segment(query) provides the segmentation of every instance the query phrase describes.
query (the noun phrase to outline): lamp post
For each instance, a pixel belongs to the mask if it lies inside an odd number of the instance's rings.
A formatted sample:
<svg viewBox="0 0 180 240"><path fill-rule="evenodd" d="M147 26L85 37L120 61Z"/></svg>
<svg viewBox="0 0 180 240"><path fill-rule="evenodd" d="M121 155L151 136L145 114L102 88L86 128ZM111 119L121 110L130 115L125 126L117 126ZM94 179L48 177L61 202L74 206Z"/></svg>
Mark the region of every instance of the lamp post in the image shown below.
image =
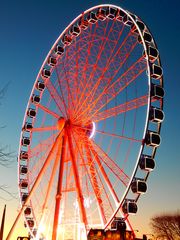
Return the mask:
<svg viewBox="0 0 180 240"><path fill-rule="evenodd" d="M133 230L135 236L136 235L135 232L138 233L140 232L138 231L140 230L137 229Z"/></svg>
<svg viewBox="0 0 180 240"><path fill-rule="evenodd" d="M153 238L147 238L147 240L149 239L150 240L154 239L156 237L152 234L144 234L147 236L151 236Z"/></svg>
<svg viewBox="0 0 180 240"><path fill-rule="evenodd" d="M139 240L138 239L142 240L143 239L139 237L142 236L141 233L142 232L137 229L135 229L134 231L133 229L135 240Z"/></svg>

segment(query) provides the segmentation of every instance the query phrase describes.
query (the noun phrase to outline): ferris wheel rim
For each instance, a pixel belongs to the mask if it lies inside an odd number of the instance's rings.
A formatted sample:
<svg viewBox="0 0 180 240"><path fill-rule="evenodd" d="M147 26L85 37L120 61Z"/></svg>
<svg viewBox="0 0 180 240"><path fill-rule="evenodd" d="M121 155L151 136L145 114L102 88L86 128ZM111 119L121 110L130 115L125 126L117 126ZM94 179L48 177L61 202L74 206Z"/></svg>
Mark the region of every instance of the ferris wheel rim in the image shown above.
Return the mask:
<svg viewBox="0 0 180 240"><path fill-rule="evenodd" d="M40 77L42 71L47 62L48 57L50 56L54 48L60 40L65 32L69 29L72 24L73 24L81 17L92 10L96 9L100 7L116 7L116 8L121 10L124 11L133 22L138 30L140 35L142 39L144 49L146 53L147 61L148 82L149 87L147 88L149 89L148 94L148 100L146 117L146 121L144 129L143 138L144 140L148 128L149 116L150 106L151 102L150 91L151 82L150 71L150 66L148 63L148 59L149 57L146 50L147 50L145 42L142 34L140 29L135 21L129 13L125 10L115 5L108 4L104 4L102 5L98 5L85 11L85 12L81 14L70 23L63 31L55 42L44 61L41 67L37 77L31 93L30 96L30 98L33 93L35 88L35 85ZM120 203L119 205L110 219L105 226L105 228L109 225L116 213L120 208L122 206L123 202L125 199L129 190L134 177L135 176L139 161L141 155L143 150L144 143L142 142L136 162L132 175L127 188L125 192L120 201ZM25 114L23 122L23 127L24 125L27 117L26 114ZM30 99L29 98L28 104L26 109L26 113L29 107L29 103ZM23 135L23 130L21 133L20 142ZM19 153L20 155L20 150L21 148L19 146ZM20 165L20 161L19 160L18 165ZM18 175L19 177L19 173L18 171Z"/></svg>

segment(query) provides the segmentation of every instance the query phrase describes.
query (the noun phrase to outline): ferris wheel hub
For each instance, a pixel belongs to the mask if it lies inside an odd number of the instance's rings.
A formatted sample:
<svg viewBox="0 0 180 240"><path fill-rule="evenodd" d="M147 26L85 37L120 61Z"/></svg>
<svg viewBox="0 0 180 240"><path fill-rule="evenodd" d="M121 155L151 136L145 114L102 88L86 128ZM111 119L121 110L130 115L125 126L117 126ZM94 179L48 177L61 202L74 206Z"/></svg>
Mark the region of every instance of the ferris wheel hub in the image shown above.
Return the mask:
<svg viewBox="0 0 180 240"><path fill-rule="evenodd" d="M57 128L60 132L62 130L65 124L65 119L62 117L60 117L57 122Z"/></svg>

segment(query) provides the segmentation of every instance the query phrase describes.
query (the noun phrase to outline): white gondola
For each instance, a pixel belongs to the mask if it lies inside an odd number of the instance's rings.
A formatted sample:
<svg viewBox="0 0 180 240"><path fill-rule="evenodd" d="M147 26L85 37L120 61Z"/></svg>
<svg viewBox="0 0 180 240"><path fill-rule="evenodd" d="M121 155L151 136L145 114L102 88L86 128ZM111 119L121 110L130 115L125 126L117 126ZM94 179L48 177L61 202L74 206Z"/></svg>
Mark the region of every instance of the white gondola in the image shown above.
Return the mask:
<svg viewBox="0 0 180 240"><path fill-rule="evenodd" d="M153 62L157 59L159 55L159 50L158 52L157 48L150 46L148 46L147 49L147 53L149 57L149 59L152 63Z"/></svg>
<svg viewBox="0 0 180 240"><path fill-rule="evenodd" d="M20 188L23 189L27 189L28 185L28 182L26 180L22 180L19 185L20 185Z"/></svg>
<svg viewBox="0 0 180 240"><path fill-rule="evenodd" d="M106 14L107 18L111 19L115 19L118 12L117 8L110 7L106 10Z"/></svg>
<svg viewBox="0 0 180 240"><path fill-rule="evenodd" d="M111 225L111 230L122 230L120 231L126 230L126 223L123 218L117 217L115 217L112 222Z"/></svg>
<svg viewBox="0 0 180 240"><path fill-rule="evenodd" d="M157 133L152 131L148 131L145 138L145 142L147 146L156 147L158 147L160 145L161 141L160 135Z"/></svg>
<svg viewBox="0 0 180 240"><path fill-rule="evenodd" d="M29 227L29 228L33 228L35 224L33 219L29 219L28 218L27 223Z"/></svg>
<svg viewBox="0 0 180 240"><path fill-rule="evenodd" d="M127 25L132 27L134 24L132 19L127 15L126 14L123 18L123 22ZM136 20L136 16L132 14L130 14L131 17L135 20Z"/></svg>
<svg viewBox="0 0 180 240"><path fill-rule="evenodd" d="M135 202L131 200L126 200L123 205L122 208L124 214L136 214L138 209L136 202Z"/></svg>
<svg viewBox="0 0 180 240"><path fill-rule="evenodd" d="M150 33L144 31L143 34L143 38L146 43L149 44L152 42L152 37ZM142 40L140 36L139 35L138 40L141 44L142 42Z"/></svg>
<svg viewBox="0 0 180 240"><path fill-rule="evenodd" d="M95 13L94 12L90 12L87 17L87 21L92 24L95 24L98 20Z"/></svg>
<svg viewBox="0 0 180 240"><path fill-rule="evenodd" d="M28 207L24 210L24 214L27 216L31 215L32 210L30 209L32 208Z"/></svg>
<svg viewBox="0 0 180 240"><path fill-rule="evenodd" d="M106 19L106 10L102 8L99 8L96 15L98 20L103 21Z"/></svg>
<svg viewBox="0 0 180 240"><path fill-rule="evenodd" d="M31 108L29 108L27 112L27 114L30 118L34 118L36 115L36 110Z"/></svg>
<svg viewBox="0 0 180 240"><path fill-rule="evenodd" d="M63 47L59 45L58 44L55 48L55 50L54 50L56 54L61 56L62 54L63 56L64 51L64 47Z"/></svg>
<svg viewBox="0 0 180 240"><path fill-rule="evenodd" d="M36 104L40 103L40 96L38 95L33 94L31 98L32 103Z"/></svg>
<svg viewBox="0 0 180 240"><path fill-rule="evenodd" d="M28 153L25 151L21 151L20 153L20 157L19 155L20 160L27 160L28 158Z"/></svg>
<svg viewBox="0 0 180 240"><path fill-rule="evenodd" d="M153 64L151 66L151 70L150 68L151 72L151 77L155 79L160 79L161 78L163 74L163 70L162 69L159 65Z"/></svg>
<svg viewBox="0 0 180 240"><path fill-rule="evenodd" d="M30 132L32 129L33 128L32 123L30 123L26 122L23 128L23 130Z"/></svg>
<svg viewBox="0 0 180 240"><path fill-rule="evenodd" d="M116 17L116 20L120 21L121 22L122 22L125 15L126 15L125 12L121 11L123 10L118 9Z"/></svg>
<svg viewBox="0 0 180 240"><path fill-rule="evenodd" d="M129 26L132 26L133 25L133 21L132 20L129 16L125 15L123 18L124 25L125 24Z"/></svg>
<svg viewBox="0 0 180 240"><path fill-rule="evenodd" d="M79 36L80 32L81 32L79 27L77 26L72 26L70 30L70 33L71 35L76 37Z"/></svg>
<svg viewBox="0 0 180 240"><path fill-rule="evenodd" d="M33 235L36 236L37 234L37 229L34 228L33 231Z"/></svg>
<svg viewBox="0 0 180 240"><path fill-rule="evenodd" d="M21 166L20 169L20 174L23 175L28 173L28 168L25 166Z"/></svg>
<svg viewBox="0 0 180 240"><path fill-rule="evenodd" d="M43 82L39 81L36 83L36 89L40 91L43 91L45 88L45 84Z"/></svg>
<svg viewBox="0 0 180 240"><path fill-rule="evenodd" d="M48 65L53 66L55 66L57 63L57 59L53 57L50 56L48 59Z"/></svg>
<svg viewBox="0 0 180 240"><path fill-rule="evenodd" d="M42 71L41 76L44 78L50 78L51 74L50 70L44 68Z"/></svg>
<svg viewBox="0 0 180 240"><path fill-rule="evenodd" d="M136 20L136 23L141 31L142 33L145 29L145 24L142 22L138 20ZM137 27L134 25L131 26L131 31L137 33L139 33Z"/></svg>
<svg viewBox="0 0 180 240"><path fill-rule="evenodd" d="M155 107L151 107L150 110L149 116L149 120L153 122L159 123L163 122L164 118L164 112L160 109Z"/></svg>
<svg viewBox="0 0 180 240"><path fill-rule="evenodd" d="M154 159L150 156L146 155L142 155L141 160L140 158L139 167L142 169L140 170L149 171L147 172L153 171L155 167L155 163Z"/></svg>
<svg viewBox="0 0 180 240"><path fill-rule="evenodd" d="M147 189L147 185L145 181L140 179L136 179L132 182L131 187L131 189L133 193L142 194L146 193Z"/></svg>
<svg viewBox="0 0 180 240"><path fill-rule="evenodd" d="M30 145L30 138L26 137L22 137L21 143L23 146L27 146Z"/></svg>
<svg viewBox="0 0 180 240"><path fill-rule="evenodd" d="M62 42L65 46L69 46L70 45L72 41L72 37L70 35L64 34L64 35L61 40Z"/></svg>
<svg viewBox="0 0 180 240"><path fill-rule="evenodd" d="M23 193L25 194L22 194L21 199L22 202L25 202L27 199L29 195L27 193Z"/></svg>
<svg viewBox="0 0 180 240"><path fill-rule="evenodd" d="M151 97L157 99L162 99L164 96L164 90L161 86L153 84L151 84Z"/></svg>
<svg viewBox="0 0 180 240"><path fill-rule="evenodd" d="M86 30L87 29L89 24L87 20L85 19L83 19L81 18L78 23L78 25L81 29Z"/></svg>

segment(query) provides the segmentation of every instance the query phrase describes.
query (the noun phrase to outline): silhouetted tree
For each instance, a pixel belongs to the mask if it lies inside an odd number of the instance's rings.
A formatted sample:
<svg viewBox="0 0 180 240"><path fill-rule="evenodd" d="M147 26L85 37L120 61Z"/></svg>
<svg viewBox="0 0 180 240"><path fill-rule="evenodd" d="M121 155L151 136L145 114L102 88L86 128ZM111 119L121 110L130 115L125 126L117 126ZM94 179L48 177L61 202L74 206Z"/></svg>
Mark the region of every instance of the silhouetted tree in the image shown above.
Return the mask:
<svg viewBox="0 0 180 240"><path fill-rule="evenodd" d="M0 144L0 166L3 167L9 167L11 164L13 160L14 156L13 152L9 151L8 146L1 146ZM0 199L9 200L16 197L16 194L14 194L9 191L7 186L5 185L0 184L0 191L5 194L0 194ZM0 90L0 106L3 98L8 86L8 83L6 86L1 89ZM8 196L8 199L3 197L4 196ZM5 128L2 126L0 126L0 128ZM0 140L1 142L1 138Z"/></svg>
<svg viewBox="0 0 180 240"><path fill-rule="evenodd" d="M7 146L1 146L0 144L0 165L6 167L8 167L10 165L12 157L12 152L10 152ZM3 98L4 98L5 93L7 90L7 86L8 88L9 83L7 84L1 89L0 90L0 105L3 103L1 103ZM4 128L4 126L0 126L0 128ZM1 143L1 138L0 141Z"/></svg>
<svg viewBox="0 0 180 240"><path fill-rule="evenodd" d="M164 214L157 216L151 218L151 225L157 240L165 239L170 240L180 240L180 212L178 212L174 214Z"/></svg>

